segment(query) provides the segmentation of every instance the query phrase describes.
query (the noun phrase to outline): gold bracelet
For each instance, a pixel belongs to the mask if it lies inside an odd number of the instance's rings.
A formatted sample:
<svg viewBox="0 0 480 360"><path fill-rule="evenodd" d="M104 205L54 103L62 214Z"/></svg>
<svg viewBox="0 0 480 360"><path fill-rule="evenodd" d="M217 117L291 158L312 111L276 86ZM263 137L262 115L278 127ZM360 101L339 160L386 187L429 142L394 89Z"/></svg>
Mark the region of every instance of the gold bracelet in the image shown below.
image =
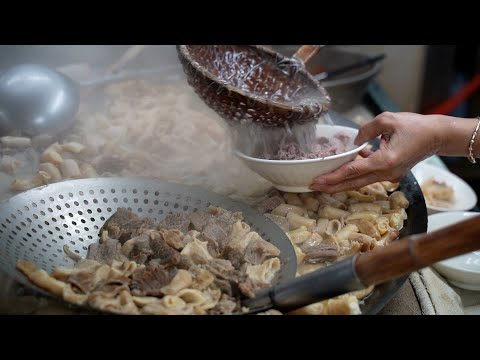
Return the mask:
<svg viewBox="0 0 480 360"><path fill-rule="evenodd" d="M473 153L473 148L475 140L476 137L480 126L480 116L477 117L478 121L476 127L474 131L470 140L468 149L469 153L468 158L471 163L474 164L476 163L476 160Z"/></svg>

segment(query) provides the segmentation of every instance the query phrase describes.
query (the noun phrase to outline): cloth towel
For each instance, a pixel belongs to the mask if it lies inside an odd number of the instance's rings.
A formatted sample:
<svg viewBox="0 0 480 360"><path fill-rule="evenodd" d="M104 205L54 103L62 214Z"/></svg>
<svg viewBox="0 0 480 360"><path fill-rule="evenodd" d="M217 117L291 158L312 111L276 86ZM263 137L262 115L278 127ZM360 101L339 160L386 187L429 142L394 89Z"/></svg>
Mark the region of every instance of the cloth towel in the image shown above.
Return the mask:
<svg viewBox="0 0 480 360"><path fill-rule="evenodd" d="M379 314L383 315L463 315L465 312L461 297L451 286L430 268L426 268L411 274L405 284L398 293Z"/></svg>

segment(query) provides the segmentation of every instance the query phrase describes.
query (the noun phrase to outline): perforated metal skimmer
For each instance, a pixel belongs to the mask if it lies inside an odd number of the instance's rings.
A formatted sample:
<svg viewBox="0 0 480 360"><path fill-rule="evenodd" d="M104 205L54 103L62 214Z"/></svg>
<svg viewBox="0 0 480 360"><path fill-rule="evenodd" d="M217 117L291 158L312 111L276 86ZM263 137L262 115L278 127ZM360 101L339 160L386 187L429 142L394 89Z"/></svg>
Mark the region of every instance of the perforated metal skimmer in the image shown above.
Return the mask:
<svg viewBox="0 0 480 360"><path fill-rule="evenodd" d="M89 244L98 242L100 229L108 218L120 207L125 207L143 217L148 217L160 222L170 213L180 212L189 213L207 209L209 205L218 206L231 211L242 211L246 223L266 240L272 243L281 250L280 258L282 266L275 282L281 282L296 276L296 257L292 245L282 230L266 217L244 204L199 188L142 178L98 178L76 180L61 182L30 190L15 196L0 204L0 265L2 270L23 284L32 286L28 281L16 268L16 260L28 260L49 273L57 266L73 267L74 263L64 253L63 246L68 245L71 250L82 257L86 256Z"/></svg>

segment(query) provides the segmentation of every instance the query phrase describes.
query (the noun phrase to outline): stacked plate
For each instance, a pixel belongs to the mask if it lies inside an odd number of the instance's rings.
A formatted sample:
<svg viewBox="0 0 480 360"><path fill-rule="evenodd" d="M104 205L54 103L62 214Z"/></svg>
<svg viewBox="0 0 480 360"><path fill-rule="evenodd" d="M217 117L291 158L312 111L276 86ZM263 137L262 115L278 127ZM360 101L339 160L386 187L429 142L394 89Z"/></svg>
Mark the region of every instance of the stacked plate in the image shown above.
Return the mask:
<svg viewBox="0 0 480 360"><path fill-rule="evenodd" d="M479 216L480 222L480 213L468 211L475 207L477 203L477 196L473 189L462 179L449 171L440 167L421 162L412 169L412 172L424 194L429 215L428 220L428 232L435 231L462 221L471 216ZM480 291L480 251L477 251L457 257L442 261L432 266L435 270L454 286L465 289L470 290ZM430 188L425 184L433 181L442 186ZM436 190L439 192L438 197L441 201L436 202L435 195ZM442 201L449 198L449 201Z"/></svg>
<svg viewBox="0 0 480 360"><path fill-rule="evenodd" d="M431 214L447 211L465 211L470 210L476 206L477 198L475 191L461 178L447 170L436 166L422 162L413 167L411 171L422 189L425 197L428 213ZM444 202L435 203L430 201L426 193L426 188L425 183L432 180L438 183L443 183L448 191L453 191L453 199L448 205Z"/></svg>
<svg viewBox="0 0 480 360"><path fill-rule="evenodd" d="M453 285L463 289L480 291L480 251L476 251L474 252L439 262L433 265L434 269L447 279ZM480 222L480 213L472 212L443 212L435 214L429 216L428 220L428 232L432 232L467 219L468 217L477 216Z"/></svg>

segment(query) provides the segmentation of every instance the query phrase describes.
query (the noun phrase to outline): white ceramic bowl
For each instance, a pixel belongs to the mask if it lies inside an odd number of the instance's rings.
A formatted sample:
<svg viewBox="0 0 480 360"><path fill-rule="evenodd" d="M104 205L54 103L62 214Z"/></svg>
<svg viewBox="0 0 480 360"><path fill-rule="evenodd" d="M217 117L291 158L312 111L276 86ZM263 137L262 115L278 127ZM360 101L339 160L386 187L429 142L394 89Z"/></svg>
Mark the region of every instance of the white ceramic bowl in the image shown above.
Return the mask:
<svg viewBox="0 0 480 360"><path fill-rule="evenodd" d="M367 146L367 142L347 152L323 158L300 160L269 160L251 157L244 154L238 150L234 151L235 155L242 159L249 168L267 180L273 183L273 186L282 191L289 192L312 192L309 187L317 176L328 173L353 160L363 148ZM357 129L343 126L319 124L316 129L317 137L324 136L328 138L333 137L337 132L342 132L351 137L352 143L358 132Z"/></svg>
<svg viewBox="0 0 480 360"><path fill-rule="evenodd" d="M433 268L455 286L465 289L480 291L480 250L467 254L445 260L437 263L433 265ZM480 213L470 212L444 212L435 214L429 216L428 225L428 233L462 221L473 216L480 216Z"/></svg>
<svg viewBox="0 0 480 360"><path fill-rule="evenodd" d="M475 191L461 178L447 170L436 166L424 163L419 163L411 170L417 181L420 186L425 181L431 178L445 183L453 188L455 199L453 206L448 208L435 206L427 204L427 209L429 214L446 211L450 212L455 211L464 211L472 209L477 204L477 197Z"/></svg>

